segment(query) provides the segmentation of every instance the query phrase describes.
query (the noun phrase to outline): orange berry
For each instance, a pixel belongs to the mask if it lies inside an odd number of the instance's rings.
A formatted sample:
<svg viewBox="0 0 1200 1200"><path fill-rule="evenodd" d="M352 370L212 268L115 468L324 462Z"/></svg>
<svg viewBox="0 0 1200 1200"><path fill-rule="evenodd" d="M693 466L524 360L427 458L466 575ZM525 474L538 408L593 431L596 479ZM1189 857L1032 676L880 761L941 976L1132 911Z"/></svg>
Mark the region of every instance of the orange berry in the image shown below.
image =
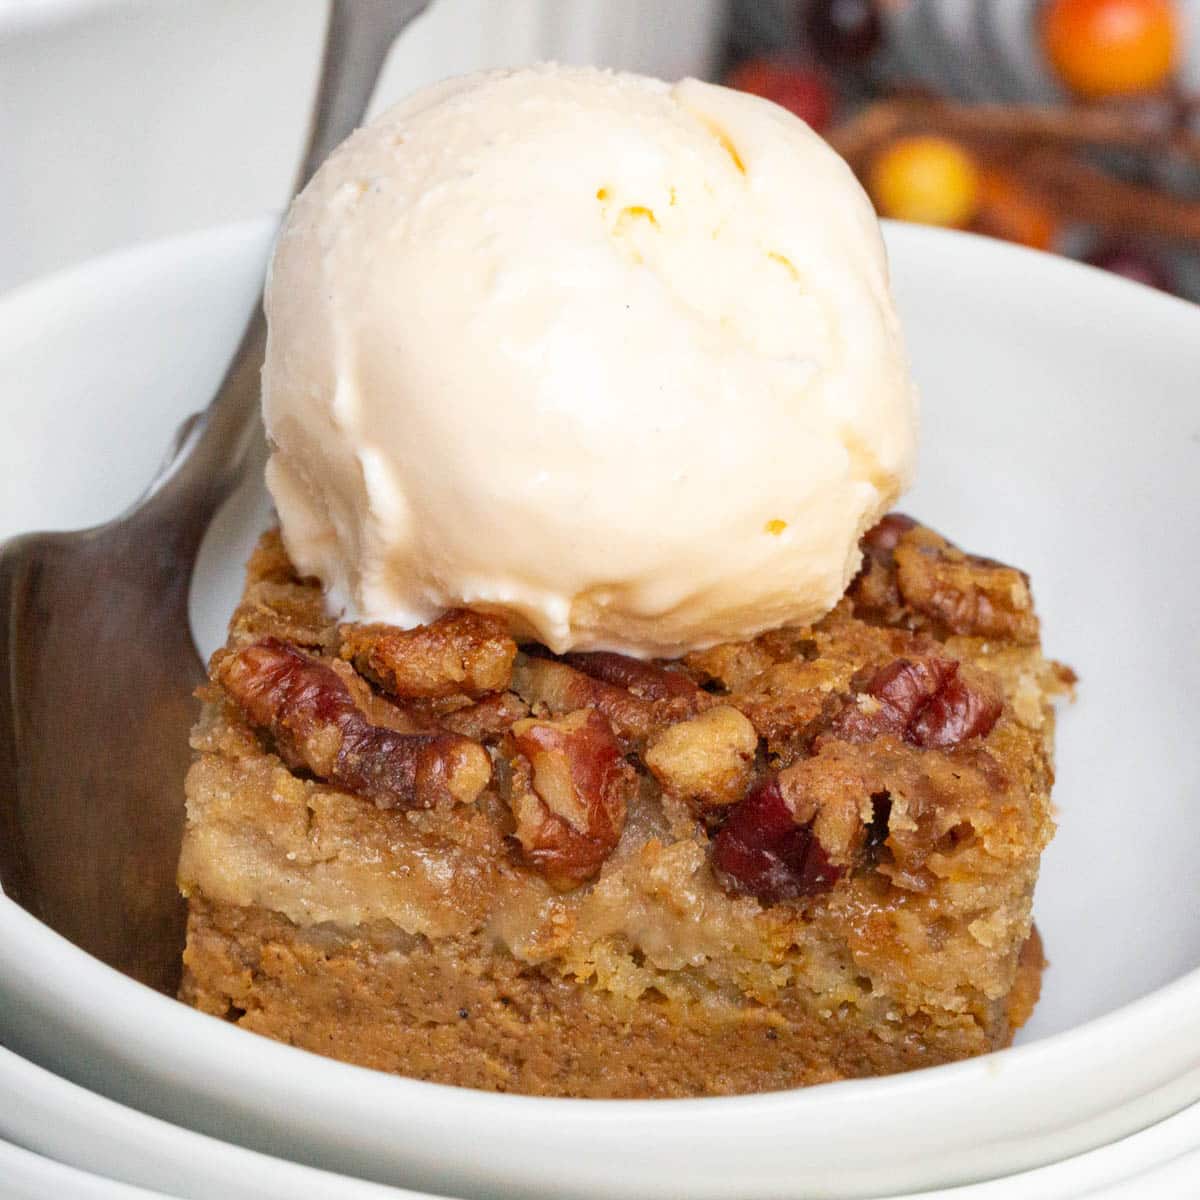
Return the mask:
<svg viewBox="0 0 1200 1200"><path fill-rule="evenodd" d="M980 206L971 227L977 232L1043 250L1049 250L1057 233L1055 215L1009 174L994 170L983 170L980 179Z"/></svg>
<svg viewBox="0 0 1200 1200"><path fill-rule="evenodd" d="M871 169L868 184L871 194L881 214L903 220L943 226L963 226L973 218L979 204L979 173L971 156L957 144L944 138L932 136L914 136L895 141L878 156Z"/></svg>
<svg viewBox="0 0 1200 1200"><path fill-rule="evenodd" d="M1091 98L1130 94L1154 90L1164 83L1177 62L1180 41L1178 17L1173 0L1050 0L1041 15L1041 41L1047 57L1062 81L1080 95Z"/></svg>

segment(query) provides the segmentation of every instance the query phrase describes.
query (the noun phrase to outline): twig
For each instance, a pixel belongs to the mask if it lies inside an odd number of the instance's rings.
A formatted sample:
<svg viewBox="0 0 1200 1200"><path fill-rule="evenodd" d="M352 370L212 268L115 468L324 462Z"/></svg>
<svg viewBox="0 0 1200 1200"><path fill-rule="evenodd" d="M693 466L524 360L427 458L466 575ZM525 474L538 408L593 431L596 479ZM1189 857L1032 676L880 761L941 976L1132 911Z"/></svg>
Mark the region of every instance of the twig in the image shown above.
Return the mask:
<svg viewBox="0 0 1200 1200"><path fill-rule="evenodd" d="M928 131L966 139L1013 139L1033 143L1048 143L1062 147L1091 147L1124 148L1153 153L1170 153L1200 165L1200 135L1178 124L1173 107L1165 103L1152 106L1033 106L963 105L939 99L897 98L877 102L831 132L829 140L853 165L885 141L904 132Z"/></svg>

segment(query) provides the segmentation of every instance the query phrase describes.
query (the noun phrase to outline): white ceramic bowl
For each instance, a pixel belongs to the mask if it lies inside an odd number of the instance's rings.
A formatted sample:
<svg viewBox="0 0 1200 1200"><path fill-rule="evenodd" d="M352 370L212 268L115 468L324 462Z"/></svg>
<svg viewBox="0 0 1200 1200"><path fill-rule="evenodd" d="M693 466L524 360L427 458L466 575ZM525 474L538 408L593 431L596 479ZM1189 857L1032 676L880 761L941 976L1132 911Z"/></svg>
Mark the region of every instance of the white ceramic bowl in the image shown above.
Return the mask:
<svg viewBox="0 0 1200 1200"><path fill-rule="evenodd" d="M60 1200L146 1200L167 1195L188 1200L394 1200L437 1200L430 1195L388 1188L269 1157L174 1126L94 1094L0 1048L0 1135L13 1141L0 1141L0 1179L6 1200ZM994 1181L891 1199L895 1200L1116 1200L1183 1196L1200 1171L1200 1106L1193 1106L1143 1132L1077 1157Z"/></svg>
<svg viewBox="0 0 1200 1200"><path fill-rule="evenodd" d="M149 1200L168 1195L188 1200L437 1200L434 1196L390 1188L272 1158L171 1125L90 1092L0 1048L0 1139L0 1165L0 1182L5 1200ZM1143 1132L1077 1157L994 1181L891 1199L896 1200L1115 1200L1188 1195L1187 1185L1200 1171L1200 1106L1193 1106Z"/></svg>
<svg viewBox="0 0 1200 1200"><path fill-rule="evenodd" d="M900 1077L735 1099L647 1103L533 1100L445 1088L354 1069L257 1038L152 994L85 957L9 903L0 899L0 1019L7 1044L73 1080L192 1128L320 1166L460 1196L861 1196L980 1179L1064 1157L1139 1129L1200 1098L1200 763L1193 716L1200 683L1197 547L1200 543L1200 310L1068 262L965 236L903 227L888 230L899 298L925 400L922 482L905 505L963 543L1031 570L1051 651L1081 670L1081 701L1063 717L1059 754L1061 832L1046 857L1037 909L1052 963L1041 1008L1013 1051ZM113 515L148 479L174 423L210 392L257 283L270 231L263 225L227 228L111 258L0 301L0 534L31 525L71 526ZM209 649L236 591L241 555L263 510L251 493L209 546L194 600L198 630Z"/></svg>
<svg viewBox="0 0 1200 1200"><path fill-rule="evenodd" d="M391 1188L275 1159L180 1128L91 1093L0 1047L0 1196L52 1200L149 1200L160 1197L232 1200L438 1200L429 1194Z"/></svg>

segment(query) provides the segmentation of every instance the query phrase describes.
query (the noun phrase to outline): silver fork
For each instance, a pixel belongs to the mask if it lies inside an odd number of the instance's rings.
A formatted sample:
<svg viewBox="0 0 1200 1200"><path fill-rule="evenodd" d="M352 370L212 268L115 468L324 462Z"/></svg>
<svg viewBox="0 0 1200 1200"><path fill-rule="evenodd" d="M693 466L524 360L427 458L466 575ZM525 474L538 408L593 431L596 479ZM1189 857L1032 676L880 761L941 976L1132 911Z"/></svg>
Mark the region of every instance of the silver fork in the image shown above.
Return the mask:
<svg viewBox="0 0 1200 1200"><path fill-rule="evenodd" d="M183 821L183 778L189 762L188 735L197 711L191 694L205 673L187 623L189 583L200 542L213 516L243 476L262 441L257 402L267 327L259 304L211 406L183 423L161 471L135 506L106 525L79 532L22 535L0 546L0 881L5 893L70 941L121 971L163 991L175 989L185 914L174 881ZM296 190L304 185L333 148L359 123L389 49L403 28L426 8L430 0L333 0L311 133Z"/></svg>

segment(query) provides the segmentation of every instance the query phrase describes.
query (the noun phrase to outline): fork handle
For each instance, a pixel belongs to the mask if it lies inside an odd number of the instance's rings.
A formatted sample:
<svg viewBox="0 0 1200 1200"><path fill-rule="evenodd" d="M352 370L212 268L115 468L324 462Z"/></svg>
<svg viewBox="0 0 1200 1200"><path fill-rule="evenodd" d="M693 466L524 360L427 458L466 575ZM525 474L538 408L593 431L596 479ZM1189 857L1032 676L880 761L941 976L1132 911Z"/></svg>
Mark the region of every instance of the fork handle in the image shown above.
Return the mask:
<svg viewBox="0 0 1200 1200"><path fill-rule="evenodd" d="M259 415L260 379L265 353L267 329L262 304L258 302L216 395L204 414L190 420L174 455L154 481L142 501L175 509L179 532L196 547L214 513L238 482L248 453L261 434ZM336 146L361 122L384 62L398 34L428 6L429 0L332 0L321 71L307 147L293 192L298 193Z"/></svg>

